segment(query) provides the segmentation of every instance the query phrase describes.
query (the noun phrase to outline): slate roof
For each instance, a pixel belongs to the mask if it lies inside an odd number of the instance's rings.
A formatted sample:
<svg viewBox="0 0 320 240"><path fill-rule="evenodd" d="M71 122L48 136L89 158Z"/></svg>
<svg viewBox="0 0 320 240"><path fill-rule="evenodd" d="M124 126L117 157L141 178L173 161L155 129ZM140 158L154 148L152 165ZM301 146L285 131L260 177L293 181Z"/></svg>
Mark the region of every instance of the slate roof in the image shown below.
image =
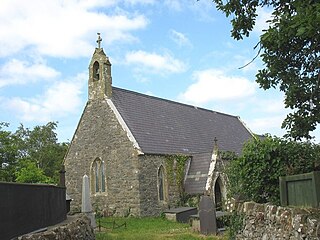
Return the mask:
<svg viewBox="0 0 320 240"><path fill-rule="evenodd" d="M210 153L201 153L199 154L195 154L192 156L192 160L190 164L189 171L184 185L185 189L186 192L190 194L199 193L204 193L205 191L205 187L207 179L212 154Z"/></svg>
<svg viewBox="0 0 320 240"><path fill-rule="evenodd" d="M252 138L252 134L244 125L238 117L172 101L167 100L113 87L112 101L135 138L143 152L147 154L183 154L193 156L185 183L185 191L191 194L204 192L206 182L214 144L214 140L216 137L219 150L228 151L232 151L238 154L241 153L242 147L245 142Z"/></svg>
<svg viewBox="0 0 320 240"><path fill-rule="evenodd" d="M212 153L214 142L214 138L217 138L218 144L220 150L231 151L240 154L244 142L252 138L250 131L245 127L238 117L176 102L146 95L135 92L113 87L112 101L134 136L139 145L144 153L155 154L181 154L192 155L196 153Z"/></svg>

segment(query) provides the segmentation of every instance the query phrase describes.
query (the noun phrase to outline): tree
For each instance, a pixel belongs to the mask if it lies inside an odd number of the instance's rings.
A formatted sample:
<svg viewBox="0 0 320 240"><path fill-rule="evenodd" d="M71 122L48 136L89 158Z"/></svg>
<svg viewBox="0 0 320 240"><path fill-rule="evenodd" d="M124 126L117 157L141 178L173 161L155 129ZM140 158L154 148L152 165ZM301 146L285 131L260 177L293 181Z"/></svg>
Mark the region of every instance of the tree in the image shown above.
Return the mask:
<svg viewBox="0 0 320 240"><path fill-rule="evenodd" d="M54 121L42 126L37 126L32 129L26 128L21 124L15 133L3 130L4 126L8 128L9 124L0 122L0 181L5 181L12 182L16 181L23 182L52 182L59 183L59 172L63 159L68 147L68 143L57 143L57 136L55 132L57 125Z"/></svg>
<svg viewBox="0 0 320 240"><path fill-rule="evenodd" d="M41 126L37 126L32 130L26 128L21 124L15 134L19 140L19 147L20 155L21 159L30 161L34 163L38 168L43 170L44 174L48 177L52 178L57 183L59 179L59 172L63 159L68 147L68 143L57 143L57 135L55 131L57 127L57 122L50 122L45 125Z"/></svg>
<svg viewBox="0 0 320 240"><path fill-rule="evenodd" d="M283 122L282 127L288 130L286 136L298 140L305 139L311 139L310 132L316 129L317 125L320 121L320 92L319 88L320 76L320 8L320 1L314 0L213 0L219 10L225 13L227 17L232 16L232 25L231 36L237 40L248 37L254 26L256 21L258 8L269 8L273 9L272 18L269 22L269 26L260 37L260 41L257 45L259 49L258 55L260 55L264 64L264 68L259 70L256 76L256 80L262 89L278 88L285 93L285 107L292 109Z"/></svg>
<svg viewBox="0 0 320 240"><path fill-rule="evenodd" d="M10 125L7 123L0 122L0 181L14 181L15 177L15 170L18 162L17 159L18 151L17 146L17 142L15 137L10 131L6 131L2 129L5 127L7 127Z"/></svg>

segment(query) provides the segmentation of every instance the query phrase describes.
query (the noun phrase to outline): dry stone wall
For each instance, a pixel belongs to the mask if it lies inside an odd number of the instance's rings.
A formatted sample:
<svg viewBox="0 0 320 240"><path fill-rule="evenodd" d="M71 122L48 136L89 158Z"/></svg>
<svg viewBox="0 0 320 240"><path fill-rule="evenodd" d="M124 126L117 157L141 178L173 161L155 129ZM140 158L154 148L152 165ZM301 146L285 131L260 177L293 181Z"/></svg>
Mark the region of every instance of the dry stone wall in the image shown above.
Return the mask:
<svg viewBox="0 0 320 240"><path fill-rule="evenodd" d="M243 222L244 226L241 232L237 236L236 240L251 240L255 239L264 240L298 240L302 239L309 240L316 240L320 239L320 209L302 208L296 208L282 207L265 204L259 204L252 202L246 202L239 205L237 211L244 216Z"/></svg>
<svg viewBox="0 0 320 240"><path fill-rule="evenodd" d="M95 240L94 230L90 225L90 220L83 214L71 217L68 217L72 219L65 222L44 232L39 233L29 234L16 238L16 240L67 240L65 239L74 240L84 239L87 240Z"/></svg>

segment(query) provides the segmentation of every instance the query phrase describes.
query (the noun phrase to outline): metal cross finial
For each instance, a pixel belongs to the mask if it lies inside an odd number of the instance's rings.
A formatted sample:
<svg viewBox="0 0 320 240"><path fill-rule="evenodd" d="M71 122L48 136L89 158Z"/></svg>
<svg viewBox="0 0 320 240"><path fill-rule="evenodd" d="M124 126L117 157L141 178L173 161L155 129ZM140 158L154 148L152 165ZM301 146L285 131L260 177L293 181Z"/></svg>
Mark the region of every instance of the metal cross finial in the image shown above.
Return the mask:
<svg viewBox="0 0 320 240"><path fill-rule="evenodd" d="M100 49L101 48L101 44L102 38L100 37L100 33L97 33L98 37L98 40L96 41L98 44L98 48Z"/></svg>

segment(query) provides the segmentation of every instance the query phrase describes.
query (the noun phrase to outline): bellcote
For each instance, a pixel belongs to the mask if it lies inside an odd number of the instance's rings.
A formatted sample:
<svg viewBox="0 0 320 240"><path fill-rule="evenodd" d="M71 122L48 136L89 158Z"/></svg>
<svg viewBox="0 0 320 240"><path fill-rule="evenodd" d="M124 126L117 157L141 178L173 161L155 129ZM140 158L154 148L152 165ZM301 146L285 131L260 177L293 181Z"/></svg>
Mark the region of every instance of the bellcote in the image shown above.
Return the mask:
<svg viewBox="0 0 320 240"><path fill-rule="evenodd" d="M98 46L95 50L92 57L91 61L89 65L89 73L88 92L89 100L95 100L99 99L112 98L112 87L111 64L109 59L104 52L100 45L102 40L98 32L98 41L97 39Z"/></svg>

